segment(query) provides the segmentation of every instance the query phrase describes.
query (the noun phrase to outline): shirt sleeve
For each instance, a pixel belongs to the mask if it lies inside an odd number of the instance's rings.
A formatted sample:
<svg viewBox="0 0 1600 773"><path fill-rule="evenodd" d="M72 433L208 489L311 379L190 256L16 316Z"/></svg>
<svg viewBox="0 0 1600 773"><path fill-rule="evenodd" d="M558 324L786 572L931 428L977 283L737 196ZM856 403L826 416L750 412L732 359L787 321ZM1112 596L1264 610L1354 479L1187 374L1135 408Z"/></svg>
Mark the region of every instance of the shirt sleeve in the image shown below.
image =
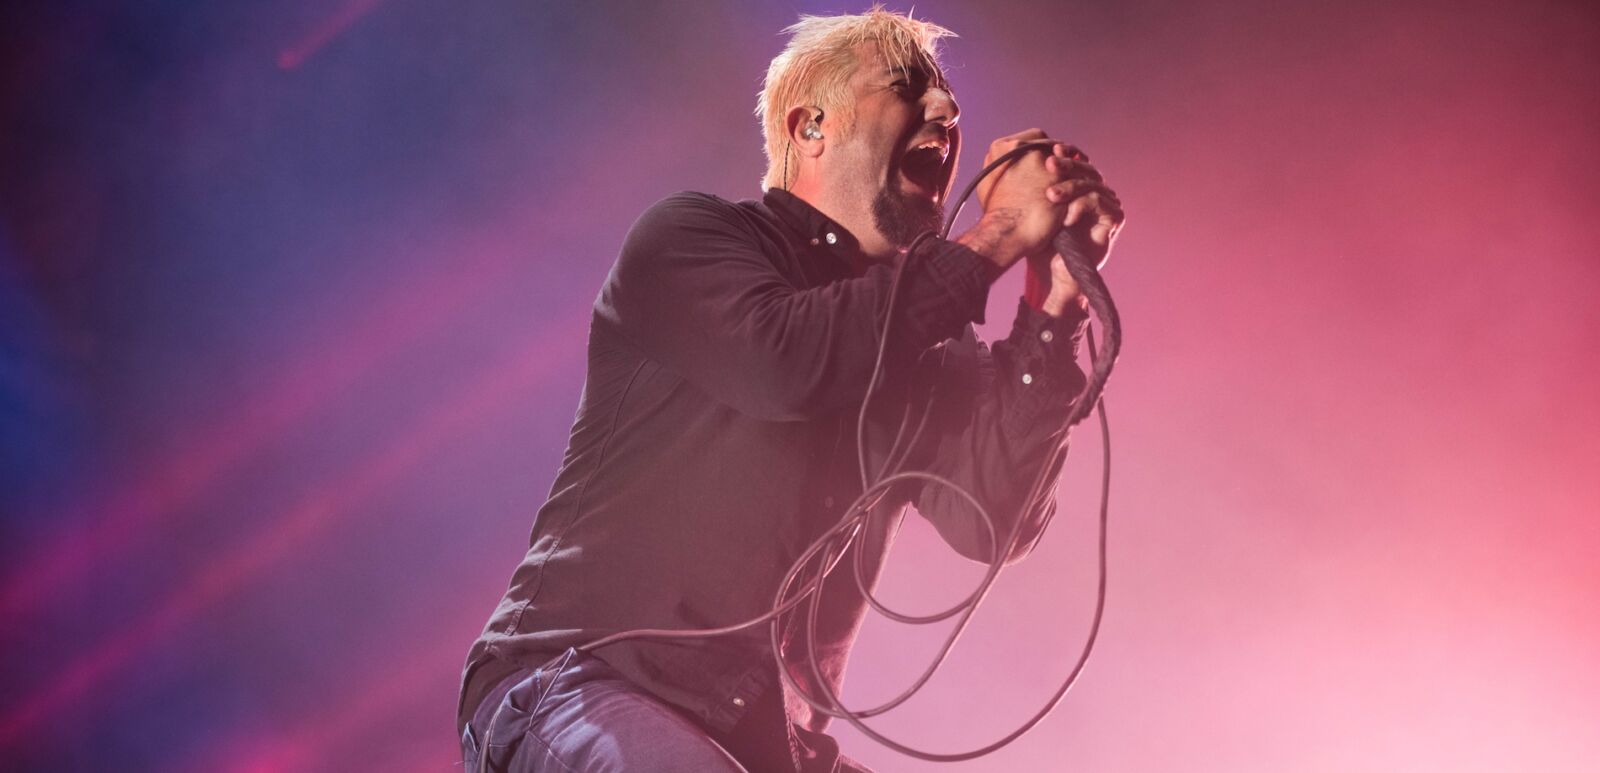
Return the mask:
<svg viewBox="0 0 1600 773"><path fill-rule="evenodd" d="M668 197L646 211L632 228L597 304L598 317L611 323L645 354L732 408L760 419L794 421L823 417L862 399L877 353L877 338L893 275L890 266L873 266L863 276L812 288L799 288L776 268L772 251L783 249L751 223L735 205L704 194L685 193ZM917 249L919 270L907 273L898 294L888 354L891 362L903 362L981 318L988 287L982 258L960 244L932 238Z"/></svg>
<svg viewBox="0 0 1600 773"><path fill-rule="evenodd" d="M968 329L947 358L945 368L976 369L976 378L964 379L974 386L931 401L936 435L930 439L924 469L948 479L968 490L992 516L995 537L1003 542L1020 518L1022 530L1014 551L1003 558L1009 563L1031 552L1053 512L1055 483L1060 471L1066 437L1065 421L1087 382L1076 361L1076 353L1088 316L1074 306L1063 317L1051 317L1021 302L1010 336L988 348ZM987 562L993 555L987 529L969 502L947 486L930 482L922 485L913 495L913 503L954 550L970 559ZM1035 501L1025 501L1032 483L1047 460L1053 460L1045 488Z"/></svg>

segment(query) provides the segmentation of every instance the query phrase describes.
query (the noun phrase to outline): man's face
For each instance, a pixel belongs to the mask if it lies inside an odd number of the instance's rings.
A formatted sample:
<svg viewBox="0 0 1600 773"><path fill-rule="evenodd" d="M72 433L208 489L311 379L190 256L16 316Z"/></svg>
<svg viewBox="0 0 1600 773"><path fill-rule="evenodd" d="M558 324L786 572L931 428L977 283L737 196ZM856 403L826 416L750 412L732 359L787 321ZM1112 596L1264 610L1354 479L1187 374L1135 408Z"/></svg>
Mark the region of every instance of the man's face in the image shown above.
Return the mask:
<svg viewBox="0 0 1600 773"><path fill-rule="evenodd" d="M937 230L943 218L943 205L959 148L959 132L954 128L959 110L941 73L928 64L913 64L907 69L893 69L881 55L876 44L868 42L857 48L858 66L850 81L856 101L854 123L848 134L832 146L837 152L835 179L848 186L866 186L855 191L861 198L870 198L874 221L880 233L890 242L903 247L924 230Z"/></svg>

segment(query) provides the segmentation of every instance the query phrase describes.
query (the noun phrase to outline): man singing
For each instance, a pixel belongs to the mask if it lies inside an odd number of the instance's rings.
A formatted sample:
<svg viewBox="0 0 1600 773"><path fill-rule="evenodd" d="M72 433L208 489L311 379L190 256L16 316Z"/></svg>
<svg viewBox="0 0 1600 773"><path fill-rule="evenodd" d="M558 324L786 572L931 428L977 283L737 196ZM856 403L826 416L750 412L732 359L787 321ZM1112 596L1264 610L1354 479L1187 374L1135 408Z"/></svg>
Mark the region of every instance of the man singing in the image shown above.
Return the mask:
<svg viewBox="0 0 1600 773"><path fill-rule="evenodd" d="M857 418L874 368L895 266L904 261L879 384L863 428L868 467L881 469L907 415L925 416L902 465L948 478L970 492L994 518L995 535L1021 534L1007 562L1030 551L1054 507L1049 495L1027 501L1032 480L1060 443L1064 422L1085 381L1074 359L1085 316L1077 287L1050 245L1064 227L1090 256L1104 258L1124 218L1117 198L1077 149L1049 142L986 179L977 191L984 211L976 226L952 241L936 237L959 149L958 107L936 57L944 28L876 8L863 15L801 18L786 49L771 62L758 102L768 161L762 200L733 202L701 193L674 194L646 210L633 227L593 309L586 384L560 472L533 525L529 549L467 661L458 719L468 771L861 771L823 731L828 719L791 693L778 673L786 665L802 687L814 683L804 642L814 635L821 676L836 691L867 604L847 575L858 550L874 580L906 506L913 504L957 553L985 562L998 550L973 506L949 487L907 484L891 488L824 588L814 632L798 614L782 620L783 662L773 655L766 624L704 638L635 637L587 650L582 646L624 630L709 630L768 613L785 572L864 490L857 462ZM991 283L1017 262L1026 265L1025 291L1010 335L990 348L974 336ZM993 142L989 158L1047 135L1032 129Z"/></svg>

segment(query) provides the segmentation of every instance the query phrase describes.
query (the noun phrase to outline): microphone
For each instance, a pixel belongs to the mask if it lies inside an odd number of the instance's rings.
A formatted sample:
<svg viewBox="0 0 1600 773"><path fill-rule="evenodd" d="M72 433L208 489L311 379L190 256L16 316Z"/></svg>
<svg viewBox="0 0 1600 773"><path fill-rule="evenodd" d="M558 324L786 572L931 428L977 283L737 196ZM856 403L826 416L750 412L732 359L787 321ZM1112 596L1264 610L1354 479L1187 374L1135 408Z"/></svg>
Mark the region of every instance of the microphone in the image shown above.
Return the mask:
<svg viewBox="0 0 1600 773"><path fill-rule="evenodd" d="M1054 245L1057 252L1061 255L1068 270L1103 328L1100 351L1093 359L1093 369L1082 397L1067 420L1070 427L1086 418L1098 403L1107 379L1120 351L1121 327L1119 313L1096 266L1098 260L1090 254L1096 251L1089 235L1092 223L1080 223L1070 228L1063 228L1055 238Z"/></svg>

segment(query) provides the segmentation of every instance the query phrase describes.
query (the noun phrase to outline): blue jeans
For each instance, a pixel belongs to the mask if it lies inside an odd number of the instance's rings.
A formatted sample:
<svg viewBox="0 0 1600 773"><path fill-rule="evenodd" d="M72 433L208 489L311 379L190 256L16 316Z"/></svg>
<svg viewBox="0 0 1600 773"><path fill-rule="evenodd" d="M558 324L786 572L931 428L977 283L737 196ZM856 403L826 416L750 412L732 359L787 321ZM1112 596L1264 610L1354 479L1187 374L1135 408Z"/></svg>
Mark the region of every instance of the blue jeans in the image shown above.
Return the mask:
<svg viewBox="0 0 1600 773"><path fill-rule="evenodd" d="M572 650L536 669L519 671L507 677L485 696L462 736L464 773L554 773L699 771L706 773L769 773L781 767L783 773L792 773L801 766L806 771L867 771L839 754L830 737L797 729L796 744L804 761L797 767L792 760L795 749L785 737L761 742L766 748L742 751L744 759L764 759L760 767L746 767L693 720L632 683L598 658Z"/></svg>

